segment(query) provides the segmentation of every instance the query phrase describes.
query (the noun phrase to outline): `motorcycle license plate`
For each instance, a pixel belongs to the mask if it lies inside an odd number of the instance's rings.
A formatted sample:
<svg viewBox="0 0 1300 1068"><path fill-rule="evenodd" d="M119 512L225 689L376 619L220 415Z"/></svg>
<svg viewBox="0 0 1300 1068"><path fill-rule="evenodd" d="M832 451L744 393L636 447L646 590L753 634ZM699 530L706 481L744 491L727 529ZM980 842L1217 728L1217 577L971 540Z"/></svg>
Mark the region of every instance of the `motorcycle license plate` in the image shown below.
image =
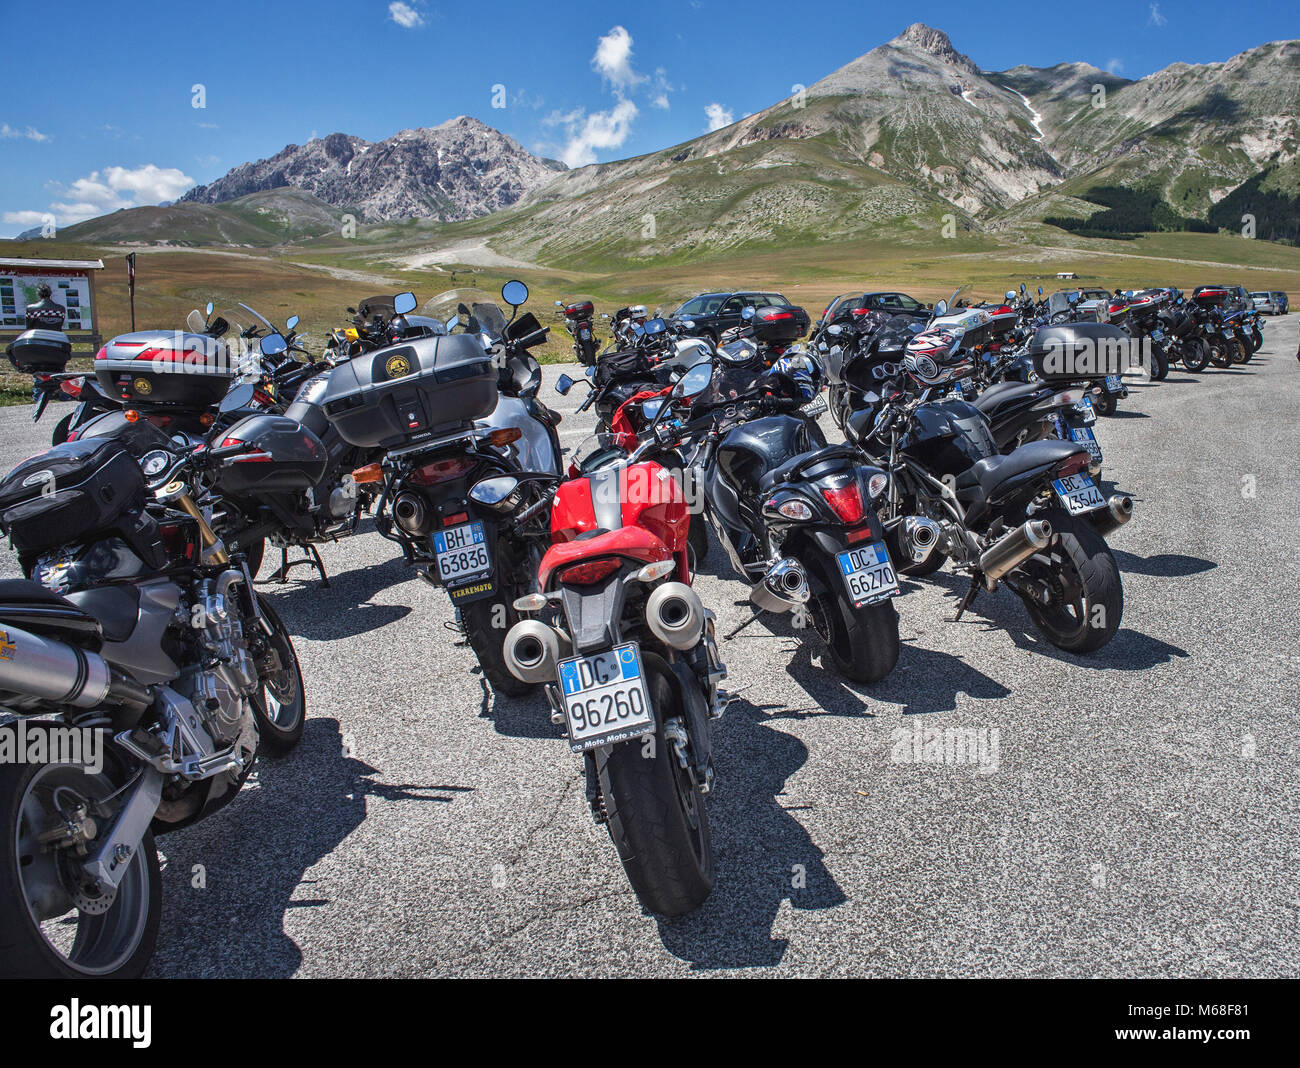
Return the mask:
<svg viewBox="0 0 1300 1068"><path fill-rule="evenodd" d="M884 543L877 542L837 553L837 561L849 595L856 607L861 607L881 601L900 593L896 574Z"/></svg>
<svg viewBox="0 0 1300 1068"><path fill-rule="evenodd" d="M439 574L444 584L462 582L484 576L490 572L490 557L484 534L482 522L476 521L432 533L432 537Z"/></svg>
<svg viewBox="0 0 1300 1068"><path fill-rule="evenodd" d="M1108 375L1105 379L1105 387L1109 393L1119 393L1123 387L1120 377L1116 375Z"/></svg>
<svg viewBox="0 0 1300 1068"><path fill-rule="evenodd" d="M801 410L804 415L810 417L814 418L828 411L828 406L824 398L819 397L805 405Z"/></svg>
<svg viewBox="0 0 1300 1068"><path fill-rule="evenodd" d="M1150 335L1153 340L1158 341L1163 340L1164 336L1165 336L1163 330L1157 329L1152 331Z"/></svg>
<svg viewBox="0 0 1300 1068"><path fill-rule="evenodd" d="M1101 450L1092 429L1087 427L1071 428L1069 434L1072 441L1085 446L1093 462L1100 464L1103 458Z"/></svg>
<svg viewBox="0 0 1300 1068"><path fill-rule="evenodd" d="M1096 416L1091 397L1085 396L1082 400L1078 402L1073 406L1075 411L1080 415L1083 425L1088 426L1096 422Z"/></svg>
<svg viewBox="0 0 1300 1068"><path fill-rule="evenodd" d="M1075 474L1054 481L1053 485L1058 497L1070 515L1078 515L1104 507L1106 502L1101 493L1090 477L1080 474Z"/></svg>
<svg viewBox="0 0 1300 1068"><path fill-rule="evenodd" d="M571 750L576 754L598 746L625 741L651 733L655 730L656 722L643 675L638 644L628 643L600 653L563 660L559 664L559 679Z"/></svg>

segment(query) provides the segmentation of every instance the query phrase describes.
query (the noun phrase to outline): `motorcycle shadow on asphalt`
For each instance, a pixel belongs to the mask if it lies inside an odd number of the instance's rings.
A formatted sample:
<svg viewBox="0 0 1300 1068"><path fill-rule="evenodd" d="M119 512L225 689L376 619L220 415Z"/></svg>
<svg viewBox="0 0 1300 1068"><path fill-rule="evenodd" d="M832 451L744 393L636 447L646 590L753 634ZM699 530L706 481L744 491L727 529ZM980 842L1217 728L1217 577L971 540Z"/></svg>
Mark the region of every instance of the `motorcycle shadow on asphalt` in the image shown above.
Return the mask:
<svg viewBox="0 0 1300 1068"><path fill-rule="evenodd" d="M308 718L301 744L284 760L257 762L256 781L213 818L158 840L167 862L162 874L164 904L157 951L148 973L153 976L290 977L301 967L303 952L283 927L289 909L346 908L348 901L325 896L303 874L332 852L366 819L369 798L451 804L458 794L473 791L471 786L395 784L376 781L377 770L351 754L335 718ZM295 896L300 886L308 893Z"/></svg>
<svg viewBox="0 0 1300 1068"><path fill-rule="evenodd" d="M259 578L256 584L259 593L268 598L284 620L291 634L315 641L331 641L349 638L382 628L412 613L410 605L376 604L369 602L372 596L415 576L413 571L399 558L330 575L330 588L321 587L318 573L308 568L295 569L286 585ZM433 592L420 587L414 594L427 594Z"/></svg>
<svg viewBox="0 0 1300 1068"><path fill-rule="evenodd" d="M1056 648L1034 629L1023 604L1015 594L1004 587L993 593L982 592L967 611L961 622L947 625L956 627L982 621L986 630L1002 630L1009 635L1017 648L1073 665L1127 671L1140 671L1177 659L1190 659L1191 653L1139 631L1121 627L1108 644L1089 656L1079 656ZM955 607L969 587L969 578L944 572L937 572L926 579L946 588L946 596Z"/></svg>
<svg viewBox="0 0 1300 1068"><path fill-rule="evenodd" d="M776 966L782 960L790 942L771 933L783 901L798 910L824 910L844 904L849 900L825 865L823 853L797 817L798 807L783 804L785 782L805 764L810 752L800 739L776 727L777 721L820 714L820 709L790 710L779 704L759 705L737 697L717 723L714 749L718 782L708 801L717 882L710 897L694 913L678 918L655 917L663 947L698 971Z"/></svg>

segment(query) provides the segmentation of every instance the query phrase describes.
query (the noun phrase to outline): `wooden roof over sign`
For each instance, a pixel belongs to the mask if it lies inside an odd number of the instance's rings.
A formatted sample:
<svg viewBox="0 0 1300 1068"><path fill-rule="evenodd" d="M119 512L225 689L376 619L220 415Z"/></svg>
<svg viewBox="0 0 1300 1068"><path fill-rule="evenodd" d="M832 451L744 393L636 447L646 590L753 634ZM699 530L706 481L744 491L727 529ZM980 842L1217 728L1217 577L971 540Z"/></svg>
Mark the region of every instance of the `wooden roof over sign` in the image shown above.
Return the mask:
<svg viewBox="0 0 1300 1068"><path fill-rule="evenodd" d="M0 257L0 268L23 268L35 271L64 270L103 270L104 266L102 260L53 260L22 258L6 258Z"/></svg>

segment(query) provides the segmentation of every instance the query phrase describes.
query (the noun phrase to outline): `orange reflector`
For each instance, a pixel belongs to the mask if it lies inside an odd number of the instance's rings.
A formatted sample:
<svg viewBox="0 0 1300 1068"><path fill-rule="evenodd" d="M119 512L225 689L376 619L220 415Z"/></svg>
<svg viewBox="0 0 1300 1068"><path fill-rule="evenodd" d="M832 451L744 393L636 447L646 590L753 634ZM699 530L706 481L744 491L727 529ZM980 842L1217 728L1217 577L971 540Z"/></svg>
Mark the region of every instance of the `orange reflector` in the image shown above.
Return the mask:
<svg viewBox="0 0 1300 1068"><path fill-rule="evenodd" d="M132 409L126 409L123 413L125 420L130 423L136 423L140 418L140 413L137 411Z"/></svg>
<svg viewBox="0 0 1300 1068"><path fill-rule="evenodd" d="M215 416L211 413L206 412L201 415L199 420L202 426L206 427L211 425L215 420Z"/></svg>
<svg viewBox="0 0 1300 1068"><path fill-rule="evenodd" d="M383 477L381 464L373 463L357 469L351 473L355 483L366 483L381 482Z"/></svg>
<svg viewBox="0 0 1300 1068"><path fill-rule="evenodd" d="M518 440L522 435L522 430L517 427L507 427L494 430L489 434L489 440L492 446L497 447L503 447Z"/></svg>

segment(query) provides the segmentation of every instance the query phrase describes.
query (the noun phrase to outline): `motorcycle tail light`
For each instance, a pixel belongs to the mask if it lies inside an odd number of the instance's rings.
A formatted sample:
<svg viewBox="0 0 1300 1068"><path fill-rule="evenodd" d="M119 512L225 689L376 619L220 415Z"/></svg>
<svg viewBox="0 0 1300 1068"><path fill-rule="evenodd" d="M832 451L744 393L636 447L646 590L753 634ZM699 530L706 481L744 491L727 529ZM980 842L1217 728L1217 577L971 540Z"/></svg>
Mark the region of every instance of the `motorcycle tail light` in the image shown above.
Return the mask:
<svg viewBox="0 0 1300 1068"><path fill-rule="evenodd" d="M618 559L606 558L586 562L570 566L561 571L558 576L559 581L566 585L592 585L603 580L618 570L620 565Z"/></svg>
<svg viewBox="0 0 1300 1068"><path fill-rule="evenodd" d="M1075 474L1089 466L1089 454L1085 451L1073 454L1065 459L1056 469L1057 478L1063 478Z"/></svg>
<svg viewBox="0 0 1300 1068"><path fill-rule="evenodd" d="M459 456L426 464L414 470L408 477L407 481L418 486L430 486L457 478L474 467L474 461Z"/></svg>
<svg viewBox="0 0 1300 1068"><path fill-rule="evenodd" d="M69 379L63 381L60 385L60 391L69 396L76 398L80 396L82 388L80 380L73 379Z"/></svg>
<svg viewBox="0 0 1300 1068"><path fill-rule="evenodd" d="M865 514L864 504L856 481L839 488L822 488L821 493L827 503L843 522L850 525L860 522Z"/></svg>

